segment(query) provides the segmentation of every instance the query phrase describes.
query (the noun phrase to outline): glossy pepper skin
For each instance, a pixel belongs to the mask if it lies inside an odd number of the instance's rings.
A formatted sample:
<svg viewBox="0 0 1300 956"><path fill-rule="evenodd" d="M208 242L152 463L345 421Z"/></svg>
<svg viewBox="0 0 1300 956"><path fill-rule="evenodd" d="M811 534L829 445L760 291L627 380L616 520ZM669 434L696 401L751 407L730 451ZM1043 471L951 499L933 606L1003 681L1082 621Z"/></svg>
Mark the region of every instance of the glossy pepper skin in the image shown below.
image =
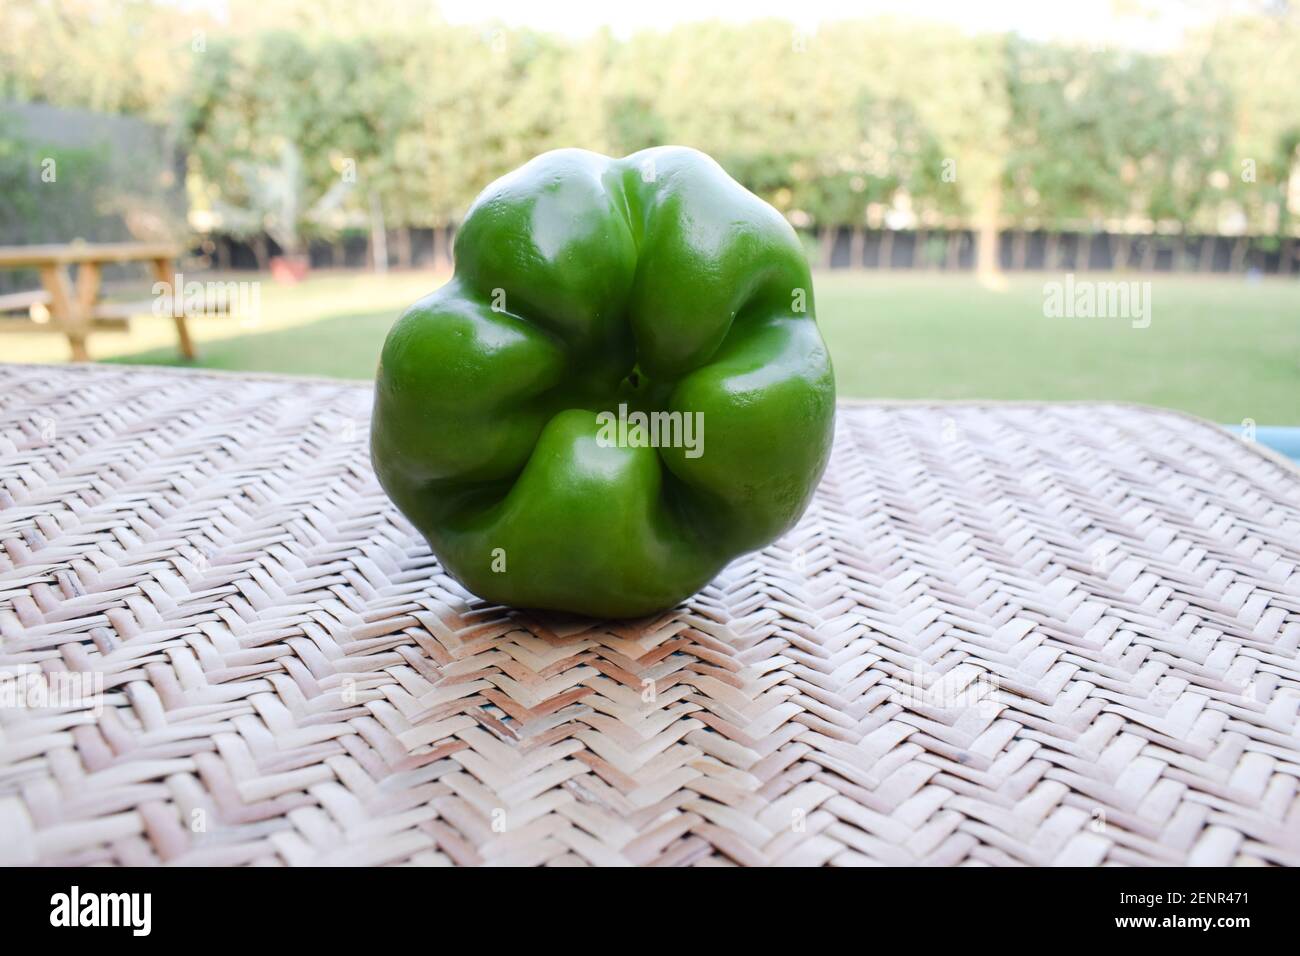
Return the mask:
<svg viewBox="0 0 1300 956"><path fill-rule="evenodd" d="M426 539L446 570L475 594L496 603L606 617L640 616L671 607L696 592L733 558L769 543L799 520L826 465L832 441L835 392L830 358L816 325L810 275L801 244L784 217L729 177L710 157L692 149L662 146L618 160L573 148L546 153L487 187L471 208L455 239L455 274L447 284L407 309L388 334L378 369L371 437L372 460L384 490ZM601 427L624 403L628 411L700 413L704 431L697 448L620 445Z"/></svg>

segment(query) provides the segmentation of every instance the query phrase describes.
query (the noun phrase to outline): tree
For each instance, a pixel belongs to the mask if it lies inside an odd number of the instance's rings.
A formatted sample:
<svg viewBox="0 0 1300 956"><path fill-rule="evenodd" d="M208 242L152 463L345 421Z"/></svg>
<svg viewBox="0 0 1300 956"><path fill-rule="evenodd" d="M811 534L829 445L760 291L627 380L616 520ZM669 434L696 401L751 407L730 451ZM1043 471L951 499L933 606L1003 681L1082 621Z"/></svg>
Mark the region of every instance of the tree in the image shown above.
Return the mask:
<svg viewBox="0 0 1300 956"><path fill-rule="evenodd" d="M1239 16L1217 22L1197 41L1207 67L1231 90L1231 151L1223 165L1222 190L1241 212L1247 229L1260 233L1295 237L1295 218L1300 215L1300 98L1296 94L1294 80L1296 63L1300 62L1300 10L1269 16Z"/></svg>

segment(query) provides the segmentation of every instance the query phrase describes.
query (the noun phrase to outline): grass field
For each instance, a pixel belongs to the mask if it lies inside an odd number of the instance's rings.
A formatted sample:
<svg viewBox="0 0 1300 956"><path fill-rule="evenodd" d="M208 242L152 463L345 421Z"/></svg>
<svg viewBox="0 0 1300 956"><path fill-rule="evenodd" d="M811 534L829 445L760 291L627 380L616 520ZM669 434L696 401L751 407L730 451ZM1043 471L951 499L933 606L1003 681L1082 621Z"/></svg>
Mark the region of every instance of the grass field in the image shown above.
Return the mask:
<svg viewBox="0 0 1300 956"><path fill-rule="evenodd" d="M1175 407L1226 423L1251 418L1261 424L1300 425L1300 283L1293 281L1151 276L1151 323L1144 329L1123 318L1049 318L1044 316L1044 282L1062 278L1050 275L1012 276L1004 292L983 288L969 276L913 273L827 273L816 276L817 314L834 359L841 394L862 397L969 399L1120 400ZM438 284L433 274L400 273L381 278L370 274L321 274L296 287L262 284L262 320L249 328L234 319L217 317L196 322L203 367L370 378L387 328L403 306ZM130 333L99 333L91 339L92 354L115 362L178 363L168 319L137 319ZM57 336L17 334L0 339L7 361L62 361L67 348Z"/></svg>

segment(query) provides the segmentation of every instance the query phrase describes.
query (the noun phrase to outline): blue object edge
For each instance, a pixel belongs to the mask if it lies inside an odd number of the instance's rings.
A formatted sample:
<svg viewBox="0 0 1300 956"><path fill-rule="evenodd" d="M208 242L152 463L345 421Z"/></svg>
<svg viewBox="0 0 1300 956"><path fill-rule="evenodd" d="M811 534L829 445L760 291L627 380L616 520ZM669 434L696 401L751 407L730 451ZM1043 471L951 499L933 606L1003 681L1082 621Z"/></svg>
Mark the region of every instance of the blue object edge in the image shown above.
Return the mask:
<svg viewBox="0 0 1300 956"><path fill-rule="evenodd" d="M1254 440L1280 454L1300 464L1300 427L1266 426L1254 426ZM1240 437L1245 437L1246 427L1241 425L1225 425L1224 428Z"/></svg>

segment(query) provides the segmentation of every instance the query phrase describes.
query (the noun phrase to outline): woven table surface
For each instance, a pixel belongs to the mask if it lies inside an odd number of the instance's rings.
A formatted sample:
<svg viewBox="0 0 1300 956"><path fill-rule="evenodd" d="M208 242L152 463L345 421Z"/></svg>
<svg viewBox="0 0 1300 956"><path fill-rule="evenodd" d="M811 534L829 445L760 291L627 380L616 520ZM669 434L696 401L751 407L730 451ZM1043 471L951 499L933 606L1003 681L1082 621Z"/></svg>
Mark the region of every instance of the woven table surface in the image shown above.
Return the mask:
<svg viewBox="0 0 1300 956"><path fill-rule="evenodd" d="M1300 864L1300 478L1288 467L1206 423L1174 413L1112 405L842 405L833 459L813 505L798 528L761 553L738 560L687 605L649 620L611 623L541 616L482 603L451 581L376 485L366 453L370 387L360 384L123 368L0 366L0 672L11 692L0 712L0 862L8 864L1218 864ZM75 678L94 693L54 699ZM12 690L49 687L45 701Z"/></svg>

